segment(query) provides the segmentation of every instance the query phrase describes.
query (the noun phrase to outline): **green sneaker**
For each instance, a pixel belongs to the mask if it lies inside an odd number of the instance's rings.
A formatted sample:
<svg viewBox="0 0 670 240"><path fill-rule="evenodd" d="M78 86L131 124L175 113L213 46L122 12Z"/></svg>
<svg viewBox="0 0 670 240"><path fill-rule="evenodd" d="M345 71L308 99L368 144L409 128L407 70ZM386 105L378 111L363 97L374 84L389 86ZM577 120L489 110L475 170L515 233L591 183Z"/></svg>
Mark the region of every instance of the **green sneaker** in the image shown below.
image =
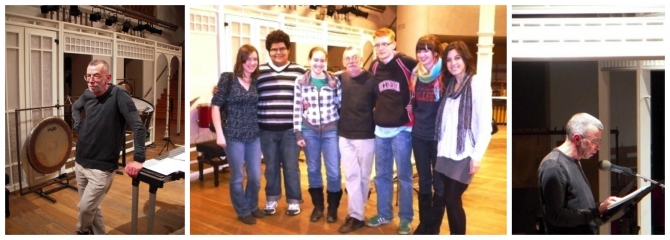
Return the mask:
<svg viewBox="0 0 670 240"><path fill-rule="evenodd" d="M401 221L399 226L398 229L399 234L404 235L410 234L411 232L411 226L409 222Z"/></svg>
<svg viewBox="0 0 670 240"><path fill-rule="evenodd" d="M383 224L386 224L391 222L391 220L388 220L378 215L376 215L369 220L367 221L366 225L370 227L377 227Z"/></svg>

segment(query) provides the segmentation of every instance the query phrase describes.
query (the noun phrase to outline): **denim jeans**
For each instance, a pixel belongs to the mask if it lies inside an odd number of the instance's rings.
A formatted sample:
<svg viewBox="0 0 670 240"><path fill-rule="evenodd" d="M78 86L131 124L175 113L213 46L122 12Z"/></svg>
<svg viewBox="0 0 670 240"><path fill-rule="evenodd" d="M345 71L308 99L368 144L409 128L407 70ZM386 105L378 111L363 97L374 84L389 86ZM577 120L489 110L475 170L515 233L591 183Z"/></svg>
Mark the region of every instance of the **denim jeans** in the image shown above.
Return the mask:
<svg viewBox="0 0 670 240"><path fill-rule="evenodd" d="M416 167L419 178L419 194L431 194L435 193L438 195L442 196L443 192L443 185L442 180L435 169L437 154L437 140L426 140L416 137L412 137L412 145Z"/></svg>
<svg viewBox="0 0 670 240"><path fill-rule="evenodd" d="M412 151L411 144L411 132L407 131L402 131L395 136L390 138L375 137L375 167L376 175L374 178L375 186L377 190L377 207L378 215L388 220L393 219L393 212L392 201L394 197L393 193L394 189L393 184L393 164L396 164L399 189L399 211L398 215L401 221L411 223L414 214L413 205L413 189L412 184L413 171L411 161L411 155Z"/></svg>
<svg viewBox="0 0 670 240"><path fill-rule="evenodd" d="M299 148L296 142L295 134L292 129L284 131L273 131L261 130L260 135L261 149L266 167L265 171L266 185L265 189L267 201L278 201L281 197L282 191L281 187L282 179L281 177L283 172L284 187L286 192L287 203L298 203L302 200L300 180L300 170L298 162Z"/></svg>
<svg viewBox="0 0 670 240"><path fill-rule="evenodd" d="M302 131L306 145L304 149L307 167L309 188L316 188L323 187L323 180L321 170L322 162L321 160L323 155L323 162L326 169L327 191L334 192L339 192L341 189L341 178L340 163L338 141L337 130L333 130L324 132L319 132L308 129L303 129Z"/></svg>
<svg viewBox="0 0 670 240"><path fill-rule="evenodd" d="M260 187L261 158L260 153L260 141L257 137L255 140L244 142L232 141L228 140L225 149L231 173L231 177L229 185L230 189L230 197L236 213L240 217L245 216L258 209L258 203ZM246 189L243 185L245 168L247 177Z"/></svg>

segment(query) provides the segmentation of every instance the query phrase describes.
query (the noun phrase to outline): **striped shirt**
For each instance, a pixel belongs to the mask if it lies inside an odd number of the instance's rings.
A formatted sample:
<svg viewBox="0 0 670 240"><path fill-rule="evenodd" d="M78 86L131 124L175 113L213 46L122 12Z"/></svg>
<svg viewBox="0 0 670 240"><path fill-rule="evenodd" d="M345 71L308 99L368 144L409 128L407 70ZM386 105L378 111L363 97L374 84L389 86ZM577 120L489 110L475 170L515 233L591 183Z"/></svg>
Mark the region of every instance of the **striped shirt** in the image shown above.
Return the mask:
<svg viewBox="0 0 670 240"><path fill-rule="evenodd" d="M284 131L293 129L293 106L295 83L296 78L303 75L306 71L301 65L291 62L288 65L280 67L275 66L270 62L259 66L260 74L258 78L258 92L259 96L258 103L258 121L260 129L271 131Z"/></svg>

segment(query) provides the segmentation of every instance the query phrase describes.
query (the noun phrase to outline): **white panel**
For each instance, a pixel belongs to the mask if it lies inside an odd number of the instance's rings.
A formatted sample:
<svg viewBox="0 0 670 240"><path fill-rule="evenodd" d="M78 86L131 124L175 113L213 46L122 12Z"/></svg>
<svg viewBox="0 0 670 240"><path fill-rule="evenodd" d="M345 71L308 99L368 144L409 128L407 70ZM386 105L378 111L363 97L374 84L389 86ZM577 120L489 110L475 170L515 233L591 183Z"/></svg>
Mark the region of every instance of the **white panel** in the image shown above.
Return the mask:
<svg viewBox="0 0 670 240"><path fill-rule="evenodd" d="M515 59L534 58L573 58L596 57L650 57L657 58L664 57L664 52L657 49L664 49L665 42L664 37L665 30L664 17L613 17L591 18L512 18L508 36L510 37L510 52Z"/></svg>
<svg viewBox="0 0 670 240"><path fill-rule="evenodd" d="M75 53L92 55L107 56L112 56L112 40L93 36L76 34L72 33L64 33L65 42L64 51L67 53Z"/></svg>
<svg viewBox="0 0 670 240"><path fill-rule="evenodd" d="M57 32L30 28L25 28L25 34L27 58L27 72L29 82L24 92L18 94L25 94L29 100L26 105L28 107L42 107L53 106L57 102L58 90L57 70L56 47L55 40L57 36ZM50 116L55 116L57 112L56 108L43 108L45 109L32 110L27 112L28 114L21 114L21 117L28 116L28 119L21 119L21 124L26 126L27 131L22 133L20 144L24 144L25 137L29 136L31 129L35 127L43 118ZM29 164L27 158L22 157L22 162L23 172L26 173L25 179L29 185L35 185L52 179L58 175L58 172L47 174L36 173Z"/></svg>
<svg viewBox="0 0 670 240"><path fill-rule="evenodd" d="M141 60L154 61L154 48L138 44L129 43L120 41L117 41L117 57L132 59L137 59Z"/></svg>

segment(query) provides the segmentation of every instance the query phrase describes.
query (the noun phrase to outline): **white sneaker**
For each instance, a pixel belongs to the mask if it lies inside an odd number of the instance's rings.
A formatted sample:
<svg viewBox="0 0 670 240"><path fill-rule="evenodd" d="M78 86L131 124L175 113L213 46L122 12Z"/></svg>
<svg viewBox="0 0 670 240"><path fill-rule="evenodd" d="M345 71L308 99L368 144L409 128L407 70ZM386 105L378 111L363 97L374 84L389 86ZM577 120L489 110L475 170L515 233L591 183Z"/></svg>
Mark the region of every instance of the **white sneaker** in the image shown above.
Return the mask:
<svg viewBox="0 0 670 240"><path fill-rule="evenodd" d="M290 203L287 210L287 214L292 216L297 215L300 213L300 204L298 203Z"/></svg>
<svg viewBox="0 0 670 240"><path fill-rule="evenodd" d="M276 208L278 205L277 201L268 201L264 209L264 214L267 215L274 215L276 212Z"/></svg>

